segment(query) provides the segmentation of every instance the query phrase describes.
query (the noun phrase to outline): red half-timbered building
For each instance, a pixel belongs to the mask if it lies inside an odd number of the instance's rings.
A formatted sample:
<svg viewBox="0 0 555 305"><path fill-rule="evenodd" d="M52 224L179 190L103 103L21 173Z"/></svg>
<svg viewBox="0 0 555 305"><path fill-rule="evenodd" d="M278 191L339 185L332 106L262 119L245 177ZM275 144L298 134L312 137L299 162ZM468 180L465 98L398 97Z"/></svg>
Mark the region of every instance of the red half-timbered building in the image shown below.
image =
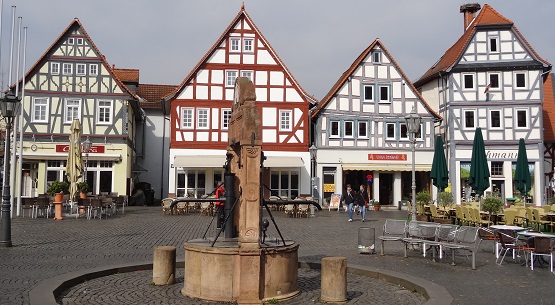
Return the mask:
<svg viewBox="0 0 555 305"><path fill-rule="evenodd" d="M310 107L317 102L304 91L255 24L242 6L239 12L219 38L174 92L166 96L165 100L170 103L170 149L169 194L177 196L198 196L213 191L215 183L222 180L228 136L228 125L231 113L235 81L237 77L248 77L256 87L256 100L262 120L262 133L263 149L267 158L265 162L265 183L273 195L292 197L310 193L310 158L308 150L310 126L308 114Z"/></svg>

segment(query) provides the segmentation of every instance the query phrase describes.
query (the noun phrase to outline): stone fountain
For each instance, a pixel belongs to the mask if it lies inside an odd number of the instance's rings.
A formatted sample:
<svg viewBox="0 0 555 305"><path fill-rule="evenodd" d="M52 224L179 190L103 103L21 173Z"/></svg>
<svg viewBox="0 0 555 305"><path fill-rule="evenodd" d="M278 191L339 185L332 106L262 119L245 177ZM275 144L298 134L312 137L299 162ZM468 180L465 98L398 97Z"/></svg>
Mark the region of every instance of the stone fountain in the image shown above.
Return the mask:
<svg viewBox="0 0 555 305"><path fill-rule="evenodd" d="M263 156L261 145L261 118L256 104L255 88L251 81L243 76L236 80L234 101L229 127L226 169L226 221L225 238L213 237L191 240L185 243L185 269L183 294L189 297L222 302L236 302L240 304L262 304L263 301L272 299L279 300L293 297L299 293L297 282L298 268L298 243L285 240L261 243L260 239L262 198L261 183L261 163Z"/></svg>

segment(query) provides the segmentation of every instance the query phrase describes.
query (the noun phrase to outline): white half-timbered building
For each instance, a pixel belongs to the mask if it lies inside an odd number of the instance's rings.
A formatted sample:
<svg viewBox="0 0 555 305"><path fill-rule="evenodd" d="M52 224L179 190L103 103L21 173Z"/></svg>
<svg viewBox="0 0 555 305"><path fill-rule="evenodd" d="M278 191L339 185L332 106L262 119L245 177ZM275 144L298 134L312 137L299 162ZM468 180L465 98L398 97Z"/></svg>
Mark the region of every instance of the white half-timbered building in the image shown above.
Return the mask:
<svg viewBox="0 0 555 305"><path fill-rule="evenodd" d="M538 205L545 203L544 188L544 128L542 112L544 82L552 65L541 58L514 25L513 22L504 17L487 4L480 10L480 4L462 5L460 10L464 15L464 33L455 43L415 84L427 101L433 105L444 119L438 130L446 138L448 165L452 190L458 204L468 196L463 195L469 168L475 129L481 126L486 147L486 153L491 174L490 187L486 192L498 192L503 198L520 196L513 184L513 174L516 164L519 138L524 138L532 176L533 185L530 193L532 202Z"/></svg>
<svg viewBox="0 0 555 305"><path fill-rule="evenodd" d="M230 118L236 77L248 77L256 87L256 102L260 110L262 122L262 148L267 158L265 162L264 184L276 195L291 197L310 193L309 118L308 110L315 101L301 87L247 13L243 7L215 43L174 92L165 98L171 105L169 190L170 196L198 196L213 191L215 182L223 180L223 168L228 140L228 124Z"/></svg>
<svg viewBox="0 0 555 305"><path fill-rule="evenodd" d="M362 183L368 190L371 198L383 204L400 204L401 200L410 198L412 189L412 163L411 146L404 117L414 109L422 118L420 132L416 136L416 153L415 162L417 191L424 189L432 191L429 173L431 169L434 145L434 125L441 119L423 99L379 39L376 39L369 47L365 49L313 110L311 115L315 128L315 144L317 148L317 175L320 179L318 188L322 197L327 200L334 193L341 194L347 184L351 184L356 191Z"/></svg>
<svg viewBox="0 0 555 305"><path fill-rule="evenodd" d="M88 138L92 143L91 152L82 154L86 173L84 179L89 185L89 191L96 195L102 192L116 192L122 195L128 195L132 184L131 174L134 157L134 141L136 126L142 119L142 112L138 104L138 99L117 77L78 19L75 18L25 75L25 96L22 102L23 120L22 167L23 171L20 189L23 196L33 196L44 193L51 182L55 180L63 180L65 176L71 122L76 118L81 122L81 142Z"/></svg>

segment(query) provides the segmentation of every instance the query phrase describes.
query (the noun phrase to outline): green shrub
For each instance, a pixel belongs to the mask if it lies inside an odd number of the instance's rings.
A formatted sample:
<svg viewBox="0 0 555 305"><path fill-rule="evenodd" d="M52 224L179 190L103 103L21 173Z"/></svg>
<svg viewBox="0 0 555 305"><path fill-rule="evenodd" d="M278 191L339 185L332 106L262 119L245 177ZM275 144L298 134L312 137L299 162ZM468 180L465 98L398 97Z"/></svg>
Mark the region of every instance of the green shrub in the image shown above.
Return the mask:
<svg viewBox="0 0 555 305"><path fill-rule="evenodd" d="M64 193L64 194L68 193L69 187L68 183L64 181L53 181L50 185L47 190L47 193L52 196L57 193Z"/></svg>
<svg viewBox="0 0 555 305"><path fill-rule="evenodd" d="M503 204L503 200L499 196L491 195L487 195L485 198L484 202L482 204L482 209L487 212L491 214L497 214L502 211Z"/></svg>
<svg viewBox="0 0 555 305"><path fill-rule="evenodd" d="M452 194L449 192L439 192L437 196L438 204L445 209L447 207L453 204L454 201L453 198Z"/></svg>

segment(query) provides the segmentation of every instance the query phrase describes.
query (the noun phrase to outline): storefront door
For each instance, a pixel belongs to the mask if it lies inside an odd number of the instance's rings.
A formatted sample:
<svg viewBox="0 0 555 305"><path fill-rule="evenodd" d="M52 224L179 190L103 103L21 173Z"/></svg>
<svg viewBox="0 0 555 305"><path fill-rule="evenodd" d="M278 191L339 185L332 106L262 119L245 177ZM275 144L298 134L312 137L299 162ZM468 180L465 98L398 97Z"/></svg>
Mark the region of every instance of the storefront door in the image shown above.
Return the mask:
<svg viewBox="0 0 555 305"><path fill-rule="evenodd" d="M387 173L381 172L379 176L379 200L380 204L385 205L393 204L393 174L391 173Z"/></svg>

